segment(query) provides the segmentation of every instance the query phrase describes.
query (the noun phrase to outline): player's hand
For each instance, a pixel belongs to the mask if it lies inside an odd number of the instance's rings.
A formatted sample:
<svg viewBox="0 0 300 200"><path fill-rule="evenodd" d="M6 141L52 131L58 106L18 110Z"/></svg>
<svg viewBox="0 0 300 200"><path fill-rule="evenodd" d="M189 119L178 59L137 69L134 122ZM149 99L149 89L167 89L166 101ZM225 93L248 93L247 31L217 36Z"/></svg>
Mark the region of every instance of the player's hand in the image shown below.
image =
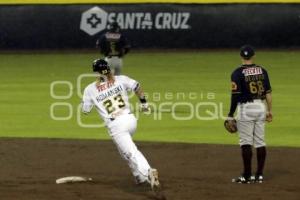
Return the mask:
<svg viewBox="0 0 300 200"><path fill-rule="evenodd" d="M236 122L235 118L233 117L228 117L227 116L226 121L228 121L229 124L232 125Z"/></svg>
<svg viewBox="0 0 300 200"><path fill-rule="evenodd" d="M237 124L236 120L232 117L227 117L227 118L224 122L224 126L227 131L231 133L236 133L237 131Z"/></svg>
<svg viewBox="0 0 300 200"><path fill-rule="evenodd" d="M272 122L273 118L273 115L271 111L270 111L266 113L266 121L268 122Z"/></svg>
<svg viewBox="0 0 300 200"><path fill-rule="evenodd" d="M225 119L229 121L234 121L236 119L233 117L229 117L229 116Z"/></svg>
<svg viewBox="0 0 300 200"><path fill-rule="evenodd" d="M151 114L151 110L148 104L149 103L142 103L141 105L140 103L141 112L142 112L147 115Z"/></svg>

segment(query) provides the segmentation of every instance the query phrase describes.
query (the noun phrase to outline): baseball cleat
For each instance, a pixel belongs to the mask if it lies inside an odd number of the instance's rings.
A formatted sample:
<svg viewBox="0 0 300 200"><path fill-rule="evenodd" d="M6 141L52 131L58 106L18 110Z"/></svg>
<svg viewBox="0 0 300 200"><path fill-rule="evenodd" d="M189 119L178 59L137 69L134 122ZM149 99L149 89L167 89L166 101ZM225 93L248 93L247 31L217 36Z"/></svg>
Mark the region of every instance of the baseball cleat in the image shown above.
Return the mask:
<svg viewBox="0 0 300 200"><path fill-rule="evenodd" d="M233 181L231 182L235 183L248 184L253 183L253 178L251 177L246 177L242 175L243 176L240 176L231 180Z"/></svg>
<svg viewBox="0 0 300 200"><path fill-rule="evenodd" d="M151 188L154 191L156 191L160 189L160 183L158 177L158 173L157 169L150 168L149 170L149 174L148 177L150 182Z"/></svg>
<svg viewBox="0 0 300 200"><path fill-rule="evenodd" d="M263 179L263 175L256 175L255 178L254 182L255 181L257 183L263 183L264 177Z"/></svg>
<svg viewBox="0 0 300 200"><path fill-rule="evenodd" d="M135 178L135 181L136 185L141 186L145 185L146 183L148 186L148 181L147 180L143 180L138 176L133 177Z"/></svg>

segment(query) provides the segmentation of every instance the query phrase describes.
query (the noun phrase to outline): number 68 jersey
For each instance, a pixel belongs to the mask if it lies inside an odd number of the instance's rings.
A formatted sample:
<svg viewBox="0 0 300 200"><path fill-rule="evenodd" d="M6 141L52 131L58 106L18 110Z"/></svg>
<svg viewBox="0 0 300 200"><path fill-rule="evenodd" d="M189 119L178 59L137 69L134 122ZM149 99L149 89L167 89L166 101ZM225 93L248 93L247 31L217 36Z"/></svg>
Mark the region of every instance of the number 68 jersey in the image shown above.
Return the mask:
<svg viewBox="0 0 300 200"><path fill-rule="evenodd" d="M82 109L83 113L89 113L94 106L103 120L106 122L110 119L110 120L114 119L120 115L125 114L130 114L130 106L128 98L128 91L136 91L139 86L138 82L126 76L120 75L122 76L114 76L114 81L112 82L104 81L106 82L94 82L90 84L85 88L83 96Z"/></svg>
<svg viewBox="0 0 300 200"><path fill-rule="evenodd" d="M255 99L265 99L266 94L271 92L271 87L267 71L262 67L254 64L249 64L251 65L243 65L238 68L232 73L231 78L232 89L232 94L239 94L239 97L238 102L241 103L251 102Z"/></svg>

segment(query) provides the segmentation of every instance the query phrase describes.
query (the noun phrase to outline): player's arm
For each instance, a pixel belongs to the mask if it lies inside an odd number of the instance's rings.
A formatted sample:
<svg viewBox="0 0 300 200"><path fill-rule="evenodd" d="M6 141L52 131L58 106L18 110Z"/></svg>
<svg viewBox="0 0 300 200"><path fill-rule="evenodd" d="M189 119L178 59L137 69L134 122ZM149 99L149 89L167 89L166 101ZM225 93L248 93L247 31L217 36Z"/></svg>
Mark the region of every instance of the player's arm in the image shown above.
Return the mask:
<svg viewBox="0 0 300 200"><path fill-rule="evenodd" d="M150 114L151 112L151 110L148 104L143 90L140 85L141 84L138 84L136 89L135 92L135 93L139 99L141 104L141 111L145 113L146 114Z"/></svg>
<svg viewBox="0 0 300 200"><path fill-rule="evenodd" d="M238 100L241 93L240 84L240 79L239 75L236 70L231 76L231 101L230 110L228 114L228 119L233 119L234 115L235 112L238 104Z"/></svg>
<svg viewBox="0 0 300 200"><path fill-rule="evenodd" d="M272 97L271 93L272 92L266 94L267 109L266 118L267 123L268 122L271 122L273 118L272 109Z"/></svg>
<svg viewBox="0 0 300 200"><path fill-rule="evenodd" d="M103 38L104 40L103 35L101 35L96 41L96 47L99 48L100 48L101 43L103 43Z"/></svg>
<svg viewBox="0 0 300 200"><path fill-rule="evenodd" d="M230 110L228 114L228 118L233 118L234 116L234 114L236 110L238 103L238 94L231 94L231 103Z"/></svg>
<svg viewBox="0 0 300 200"><path fill-rule="evenodd" d="M272 91L271 86L269 78L267 71L264 70L265 78L265 82L266 98L267 107L266 120L267 122L271 122L273 120L272 105L272 93L271 95Z"/></svg>
<svg viewBox="0 0 300 200"><path fill-rule="evenodd" d="M89 93L88 89L85 89L84 92L82 102L82 111L85 115L86 114L90 113L94 105Z"/></svg>
<svg viewBox="0 0 300 200"><path fill-rule="evenodd" d="M96 48L99 48L100 46L100 39L97 39L96 42Z"/></svg>
<svg viewBox="0 0 300 200"><path fill-rule="evenodd" d="M139 98L140 102L141 111L145 113L146 114L150 114L151 112L151 110L148 104L143 90L140 84L136 81L126 76L120 76L121 80L122 80L124 85L126 89L127 90L135 92L136 96Z"/></svg>
<svg viewBox="0 0 300 200"><path fill-rule="evenodd" d="M107 53L105 52L106 50L106 39L105 35L102 35L96 42L96 47L99 48L101 53L103 54Z"/></svg>
<svg viewBox="0 0 300 200"><path fill-rule="evenodd" d="M125 55L129 52L131 47L129 42L127 38L123 35L121 37L121 42L120 40L121 46L121 52L122 50L120 57L121 55L121 57Z"/></svg>

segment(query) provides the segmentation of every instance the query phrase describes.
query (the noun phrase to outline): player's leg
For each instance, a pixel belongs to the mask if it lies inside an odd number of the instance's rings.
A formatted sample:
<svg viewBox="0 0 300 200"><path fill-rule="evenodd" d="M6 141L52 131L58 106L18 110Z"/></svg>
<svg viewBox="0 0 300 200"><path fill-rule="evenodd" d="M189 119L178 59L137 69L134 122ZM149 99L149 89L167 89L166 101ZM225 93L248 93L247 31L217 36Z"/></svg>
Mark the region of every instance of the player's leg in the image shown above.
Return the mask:
<svg viewBox="0 0 300 200"><path fill-rule="evenodd" d="M267 152L266 151L266 146L264 137L265 127L265 122L261 120L255 123L254 138L254 145L256 149L257 159L257 170L255 176L255 180L260 183L264 182L263 181L263 175L266 157Z"/></svg>
<svg viewBox="0 0 300 200"><path fill-rule="evenodd" d="M105 60L107 61L112 73L115 75L120 75L121 73L122 63L122 59L116 56L112 56L114 57L106 57Z"/></svg>
<svg viewBox="0 0 300 200"><path fill-rule="evenodd" d="M127 162L134 176L141 182L148 180L149 171L151 167L146 159L143 155L137 148L132 139L131 135L135 132L137 124L136 118L131 114L127 115L123 115L119 117L112 123L109 126L112 138L118 149L121 155Z"/></svg>
<svg viewBox="0 0 300 200"><path fill-rule="evenodd" d="M255 180L260 183L264 182L263 181L263 172L265 164L266 154L266 147L264 135L265 135L265 124L266 110L265 105L262 101L258 101L255 103L257 107L255 112L256 116L254 132L254 147L256 148L257 160L257 170L255 176Z"/></svg>
<svg viewBox="0 0 300 200"><path fill-rule="evenodd" d="M248 183L250 181L252 173L251 165L252 161L252 153L253 135L254 125L253 121L245 121L237 120L237 125L239 133L239 142L241 149L243 164L244 169L241 177L237 178L234 182Z"/></svg>
<svg viewBox="0 0 300 200"><path fill-rule="evenodd" d="M158 177L158 173L157 169L151 168L148 171L148 178L147 182L149 182L151 186L152 190L156 191L154 192L159 192L160 190L160 183ZM136 155L137 159L142 161L146 163L146 162L148 163L143 154L138 150ZM130 126L129 125L128 130L132 138L136 130L136 124L132 126ZM134 118L132 119L136 122L137 121L134 115L132 113L129 117ZM139 176L135 178L139 178L137 179L141 180Z"/></svg>
<svg viewBox="0 0 300 200"><path fill-rule="evenodd" d="M139 183L148 182L151 186L152 190L157 191L157 189L160 189L160 184L158 180L158 173L156 169L151 168L148 162L141 152L137 148L132 139L131 134L133 134L136 128L137 121L133 114L127 114L118 117L112 122L107 125L111 136L119 151L121 155L127 162L134 176L138 179Z"/></svg>
<svg viewBox="0 0 300 200"><path fill-rule="evenodd" d="M117 75L121 75L122 64L123 64L122 58L116 57L115 56L113 60L114 66L114 72L115 70L114 74Z"/></svg>
<svg viewBox="0 0 300 200"><path fill-rule="evenodd" d="M137 126L137 120L133 114L131 114L127 117L131 118L132 123L128 124L128 128L127 129L131 137L131 141L134 143L132 139L133 136L136 130ZM144 175L140 175L140 173L137 167L133 168L131 168L132 170L132 172L135 177L137 183L144 182L145 180ZM146 159L142 153L142 152L137 149L136 154L136 158L150 167L147 160ZM134 145L136 146L135 143ZM149 174L148 175L149 177Z"/></svg>
<svg viewBox="0 0 300 200"><path fill-rule="evenodd" d="M137 148L133 141L129 132L123 132L125 133L120 133L113 136L113 140L117 147L123 159L126 160L131 170L133 175L137 180L137 181L141 183L142 182L148 181L148 174L151 167L150 166L148 162L143 155Z"/></svg>
<svg viewBox="0 0 300 200"><path fill-rule="evenodd" d="M109 64L108 65L110 68L112 74L115 74L115 66L113 61L113 57L105 57L105 61Z"/></svg>
<svg viewBox="0 0 300 200"><path fill-rule="evenodd" d="M150 184L151 188L156 194L156 195L163 196L161 192L161 186L158 177L158 171L155 169L150 167L149 163L143 155L137 148L129 132L125 133L121 133L114 136L113 139L117 146L119 151L122 156L127 162L135 178L137 184L140 185L144 185L145 183Z"/></svg>

